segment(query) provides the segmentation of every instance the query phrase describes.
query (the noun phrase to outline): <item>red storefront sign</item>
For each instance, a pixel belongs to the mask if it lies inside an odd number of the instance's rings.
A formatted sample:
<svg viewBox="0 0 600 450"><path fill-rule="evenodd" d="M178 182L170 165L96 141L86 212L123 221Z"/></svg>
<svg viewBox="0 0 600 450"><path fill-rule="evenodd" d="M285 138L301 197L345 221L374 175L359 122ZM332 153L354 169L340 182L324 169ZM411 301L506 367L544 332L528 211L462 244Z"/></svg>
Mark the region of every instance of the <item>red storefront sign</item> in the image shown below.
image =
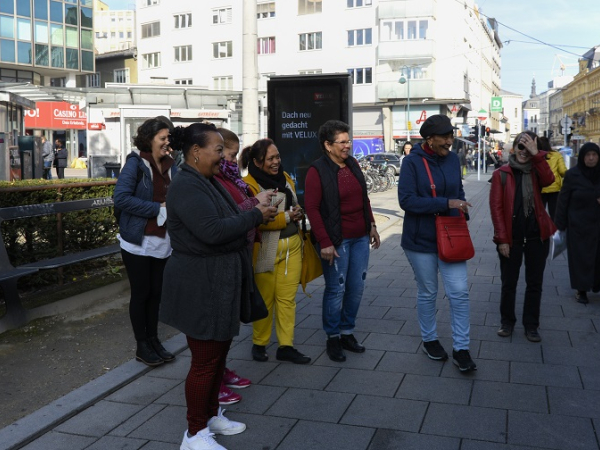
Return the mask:
<svg viewBox="0 0 600 450"><path fill-rule="evenodd" d="M78 105L65 102L36 102L36 110L29 110L25 112L25 129L50 129L54 130L77 129L86 129L87 125L87 116L85 110L80 110Z"/></svg>

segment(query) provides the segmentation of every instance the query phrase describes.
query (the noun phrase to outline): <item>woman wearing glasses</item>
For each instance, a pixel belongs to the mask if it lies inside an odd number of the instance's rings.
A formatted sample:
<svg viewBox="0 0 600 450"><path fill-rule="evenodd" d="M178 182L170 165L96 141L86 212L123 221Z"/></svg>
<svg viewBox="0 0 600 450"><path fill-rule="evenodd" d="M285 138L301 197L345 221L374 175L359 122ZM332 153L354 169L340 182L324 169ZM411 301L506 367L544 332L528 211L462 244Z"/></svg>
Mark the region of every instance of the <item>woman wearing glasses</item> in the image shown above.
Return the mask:
<svg viewBox="0 0 600 450"><path fill-rule="evenodd" d="M332 361L341 362L346 360L344 350L362 354L365 350L353 334L357 314L364 289L369 257L369 244L378 249L380 242L367 193L365 180L357 161L351 156L352 142L349 138L349 125L337 120L329 120L319 128L319 140L324 155L312 164L306 176L305 206L313 234L317 240L326 284L323 296L323 324L327 337L327 354Z"/></svg>
<svg viewBox="0 0 600 450"><path fill-rule="evenodd" d="M530 131L525 131L517 136L513 143L513 148L507 164L493 172L489 199L491 216L494 228L494 241L499 255L502 285L500 310L501 316L501 324L497 334L502 337L511 337L516 322L515 307L516 292L520 269L524 257L526 284L522 320L526 338L532 342L541 342L541 337L538 331L544 269L549 248L549 239L556 229L542 202L541 189L554 183L554 175L545 158L546 152L541 150L536 134Z"/></svg>

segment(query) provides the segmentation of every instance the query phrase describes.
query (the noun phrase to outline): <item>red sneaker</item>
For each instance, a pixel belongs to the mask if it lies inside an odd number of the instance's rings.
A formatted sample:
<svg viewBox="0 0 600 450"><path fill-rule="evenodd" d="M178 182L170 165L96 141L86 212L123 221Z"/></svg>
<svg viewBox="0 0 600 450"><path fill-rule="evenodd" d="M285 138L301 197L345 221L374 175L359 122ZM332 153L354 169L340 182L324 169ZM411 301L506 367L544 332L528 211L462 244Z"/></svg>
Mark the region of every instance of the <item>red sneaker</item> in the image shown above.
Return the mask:
<svg viewBox="0 0 600 450"><path fill-rule="evenodd" d="M223 382L228 388L232 388L239 389L245 388L251 385L251 381L238 375L233 371L225 368L225 373L223 378Z"/></svg>
<svg viewBox="0 0 600 450"><path fill-rule="evenodd" d="M238 402L242 399L242 396L234 392L223 384L222 382L218 397L220 405L229 405L234 404Z"/></svg>

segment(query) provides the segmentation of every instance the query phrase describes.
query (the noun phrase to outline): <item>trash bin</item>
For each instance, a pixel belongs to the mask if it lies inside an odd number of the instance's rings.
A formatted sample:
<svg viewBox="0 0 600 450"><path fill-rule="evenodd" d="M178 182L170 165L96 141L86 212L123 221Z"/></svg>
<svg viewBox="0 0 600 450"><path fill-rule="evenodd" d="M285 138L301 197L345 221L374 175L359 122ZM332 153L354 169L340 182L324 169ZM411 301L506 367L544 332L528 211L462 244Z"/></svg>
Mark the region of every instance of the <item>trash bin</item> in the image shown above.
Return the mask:
<svg viewBox="0 0 600 450"><path fill-rule="evenodd" d="M109 178L118 178L120 171L121 167L120 163L112 163L108 162L104 164L104 166L106 170L106 177Z"/></svg>

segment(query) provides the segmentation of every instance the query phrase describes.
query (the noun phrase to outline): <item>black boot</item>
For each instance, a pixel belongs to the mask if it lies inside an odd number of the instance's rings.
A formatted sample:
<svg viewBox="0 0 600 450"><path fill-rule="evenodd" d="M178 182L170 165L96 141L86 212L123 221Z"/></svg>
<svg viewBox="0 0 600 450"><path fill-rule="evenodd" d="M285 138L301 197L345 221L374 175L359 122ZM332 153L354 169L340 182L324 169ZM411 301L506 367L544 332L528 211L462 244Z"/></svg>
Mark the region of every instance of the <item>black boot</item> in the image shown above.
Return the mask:
<svg viewBox="0 0 600 450"><path fill-rule="evenodd" d="M175 355L167 351L163 346L157 337L152 337L148 339L148 340L152 347L156 353L163 361L167 362L171 361L175 359Z"/></svg>
<svg viewBox="0 0 600 450"><path fill-rule="evenodd" d="M346 361L346 357L343 349L340 337L336 336L337 337L332 337L328 338L326 343L327 349L327 354L332 361L338 362L342 362Z"/></svg>
<svg viewBox="0 0 600 450"><path fill-rule="evenodd" d="M164 360L160 358L148 340L137 341L136 360L140 361L149 366L156 366L164 363Z"/></svg>

